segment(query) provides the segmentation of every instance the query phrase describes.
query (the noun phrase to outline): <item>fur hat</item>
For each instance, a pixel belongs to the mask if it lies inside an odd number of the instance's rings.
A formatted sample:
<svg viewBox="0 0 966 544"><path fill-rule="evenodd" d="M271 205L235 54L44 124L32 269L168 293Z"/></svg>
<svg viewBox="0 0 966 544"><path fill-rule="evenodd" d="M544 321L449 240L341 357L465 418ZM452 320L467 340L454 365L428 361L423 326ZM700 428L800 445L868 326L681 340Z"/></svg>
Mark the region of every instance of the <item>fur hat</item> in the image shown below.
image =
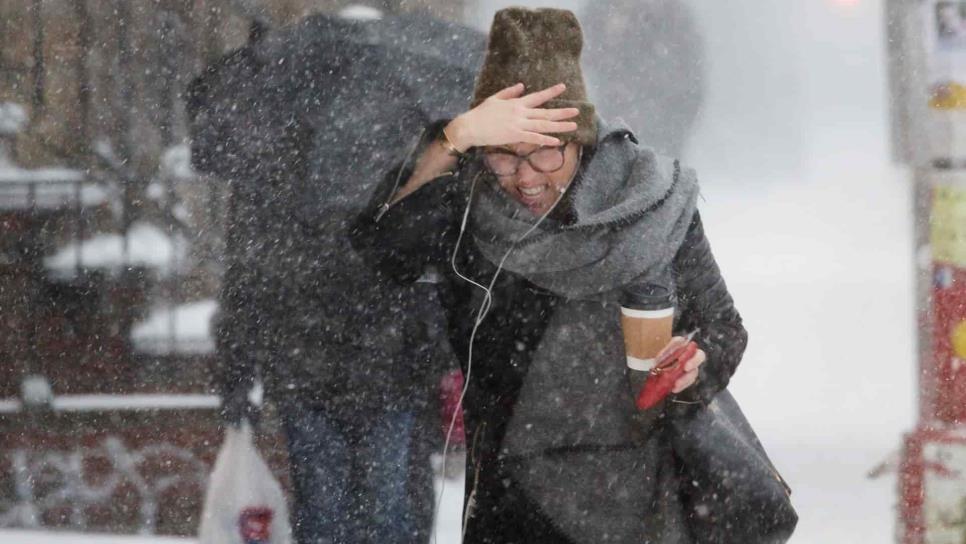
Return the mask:
<svg viewBox="0 0 966 544"><path fill-rule="evenodd" d="M563 141L571 141L586 145L596 144L595 108L588 100L580 63L583 40L581 28L575 15L569 10L543 8L534 10L515 7L497 11L489 35L487 55L476 82L472 108L499 91L520 82L524 83L527 93L535 92L562 82L567 85L566 91L560 96L540 106L547 109L577 107L581 113L571 120L579 125L575 132L553 134Z"/></svg>

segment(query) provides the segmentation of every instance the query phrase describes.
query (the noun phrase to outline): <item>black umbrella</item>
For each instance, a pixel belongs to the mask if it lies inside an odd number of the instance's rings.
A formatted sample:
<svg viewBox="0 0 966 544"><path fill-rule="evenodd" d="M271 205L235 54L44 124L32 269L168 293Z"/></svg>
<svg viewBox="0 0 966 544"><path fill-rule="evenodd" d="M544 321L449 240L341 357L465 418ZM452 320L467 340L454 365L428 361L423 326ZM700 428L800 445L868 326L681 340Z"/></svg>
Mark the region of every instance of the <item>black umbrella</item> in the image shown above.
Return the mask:
<svg viewBox="0 0 966 544"><path fill-rule="evenodd" d="M432 120L456 115L467 107L485 46L485 37L475 30L427 17L388 17L378 20L360 21L317 15L268 36L256 49L256 55L271 62L264 79L284 103L279 105L280 112L294 104L293 117L311 127L312 142L308 147L308 175L299 194L310 197L300 201L296 214L314 227L335 219L332 210L349 211L366 202L373 182L395 162L421 127Z"/></svg>
<svg viewBox="0 0 966 544"><path fill-rule="evenodd" d="M253 164L239 164L254 146L249 144L250 132L244 129L251 124L251 118L258 108L257 76L263 65L253 55L253 43L259 39L265 29L254 22L249 44L228 54L205 68L203 72L190 83L185 94L192 142L191 148L193 165L197 170L228 180L253 168Z"/></svg>
<svg viewBox="0 0 966 544"><path fill-rule="evenodd" d="M470 28L428 17L398 16L372 20L353 20L320 14L309 17L295 25L272 31L213 65L193 83L189 91L189 110L192 120L194 164L200 169L237 182L257 184L264 197L277 200L306 224L316 226L362 204L378 176L385 171L428 121L458 114L467 107L485 47L485 35ZM301 169L302 173L294 180L291 171Z"/></svg>

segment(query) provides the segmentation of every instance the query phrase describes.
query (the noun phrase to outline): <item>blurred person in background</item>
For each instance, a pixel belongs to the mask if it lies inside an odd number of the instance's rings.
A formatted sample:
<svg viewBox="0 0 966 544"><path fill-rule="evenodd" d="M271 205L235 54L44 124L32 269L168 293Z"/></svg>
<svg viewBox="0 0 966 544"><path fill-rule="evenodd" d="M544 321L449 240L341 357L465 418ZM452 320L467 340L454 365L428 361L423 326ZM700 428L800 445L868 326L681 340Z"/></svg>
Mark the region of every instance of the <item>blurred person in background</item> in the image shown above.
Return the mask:
<svg viewBox="0 0 966 544"><path fill-rule="evenodd" d="M363 32L380 14L381 1L355 7L347 13L365 15L365 19L316 14L295 25L273 31L258 29L248 46L230 55L195 85L190 106L195 125L192 159L201 171L212 170L229 182L224 274L215 329L220 366L216 371L217 390L223 398L222 417L229 426L259 419L247 396L257 378L264 383L265 397L277 409L287 441L294 495L293 528L299 544L372 542L405 544L427 542L433 522L433 474L430 455L439 435L437 386L447 361L440 353L440 312L434 288L429 282L400 286L367 266L348 244L346 227L363 206L354 192L369 193L366 184L401 152L400 127L417 128L423 121L419 111L387 85L370 85L365 93L340 81L357 82L371 76L373 59L350 57L346 50L354 44L319 34L318 28ZM349 113L337 104L362 97L372 102ZM301 46L321 42L332 49ZM375 118L383 122L381 130L372 126Z"/></svg>
<svg viewBox="0 0 966 544"><path fill-rule="evenodd" d="M675 157L681 157L702 103L704 74L702 42L691 8L679 0L598 0L587 2L581 17L586 36L585 63L587 67L590 92L601 115L606 119L620 119L628 125L640 141L660 153Z"/></svg>

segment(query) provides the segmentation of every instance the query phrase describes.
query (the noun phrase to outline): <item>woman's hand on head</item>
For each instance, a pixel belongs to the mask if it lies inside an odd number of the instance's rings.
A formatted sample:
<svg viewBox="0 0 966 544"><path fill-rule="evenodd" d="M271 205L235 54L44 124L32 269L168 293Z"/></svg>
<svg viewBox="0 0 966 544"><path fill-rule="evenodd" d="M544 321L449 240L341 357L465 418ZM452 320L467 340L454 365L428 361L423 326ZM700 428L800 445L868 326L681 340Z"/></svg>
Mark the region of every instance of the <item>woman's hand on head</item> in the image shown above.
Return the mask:
<svg viewBox="0 0 966 544"><path fill-rule="evenodd" d="M545 146L559 146L562 142L549 134L572 132L577 129L577 123L565 120L579 115L579 108L544 109L540 106L562 94L567 87L562 83L524 96L524 84L518 83L491 96L471 110L462 114L448 124L445 131L452 144L461 152L473 147L507 145L519 143L527 143Z"/></svg>

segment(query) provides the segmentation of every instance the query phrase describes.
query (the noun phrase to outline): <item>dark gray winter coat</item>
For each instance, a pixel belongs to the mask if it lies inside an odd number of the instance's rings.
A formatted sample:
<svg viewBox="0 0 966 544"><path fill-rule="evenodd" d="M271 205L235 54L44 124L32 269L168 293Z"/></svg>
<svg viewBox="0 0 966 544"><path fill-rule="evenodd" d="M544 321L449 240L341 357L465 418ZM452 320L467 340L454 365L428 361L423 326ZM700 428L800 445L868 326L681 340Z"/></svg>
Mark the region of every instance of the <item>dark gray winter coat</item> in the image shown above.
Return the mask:
<svg viewBox="0 0 966 544"><path fill-rule="evenodd" d="M464 406L469 453L467 463L467 543L690 542L672 453L656 422L641 426L635 418L619 327L619 306L606 294L570 297L540 286L523 275L505 270L494 285L491 311L477 331L471 368L467 368L470 334L483 296L479 289L459 278L450 265L467 200L468 182L462 174L432 181L379 216L377 211L392 189L398 169L390 173L376 191L369 214L361 216L354 232L354 244L381 270L404 283L413 281L430 264L444 273L439 295L447 311L451 342L462 361L469 385ZM713 258L697 212L687 219L686 235L664 264L671 272L678 302L674 328L678 334L701 327L696 340L709 356L697 384L676 397L680 401L706 403L727 385L741 358L748 337ZM459 272L484 285L489 283L496 268L467 234L454 257ZM628 145L629 131L602 127L597 152L604 145ZM595 190L577 178L569 191L571 199L579 200L578 192ZM633 156L636 161L665 161L648 150L640 150ZM594 149L585 151L581 173L596 159ZM671 191L682 170L672 172ZM429 138L440 128L437 124L429 129ZM474 170L464 163L460 173ZM559 219L566 229L567 217Z"/></svg>
<svg viewBox="0 0 966 544"><path fill-rule="evenodd" d="M244 405L243 394L258 373L264 378L271 401L308 403L365 415L367 409L395 404L411 407L414 402L427 402L435 372L427 362L434 342L428 334L439 314L432 289L424 286L401 286L365 264L348 243L348 227L365 204L379 174L391 166L412 134L427 121L412 100L397 89L373 86L365 96L362 108L358 89L345 85L316 85L319 75L356 81L364 80L376 61L358 62L335 54L309 57L332 65L307 64L288 57L281 63L268 45L256 43L237 51L192 88L193 164L229 182L231 193L226 225L225 271L216 328L220 367L215 371L217 386L226 401L226 418L236 419Z"/></svg>

